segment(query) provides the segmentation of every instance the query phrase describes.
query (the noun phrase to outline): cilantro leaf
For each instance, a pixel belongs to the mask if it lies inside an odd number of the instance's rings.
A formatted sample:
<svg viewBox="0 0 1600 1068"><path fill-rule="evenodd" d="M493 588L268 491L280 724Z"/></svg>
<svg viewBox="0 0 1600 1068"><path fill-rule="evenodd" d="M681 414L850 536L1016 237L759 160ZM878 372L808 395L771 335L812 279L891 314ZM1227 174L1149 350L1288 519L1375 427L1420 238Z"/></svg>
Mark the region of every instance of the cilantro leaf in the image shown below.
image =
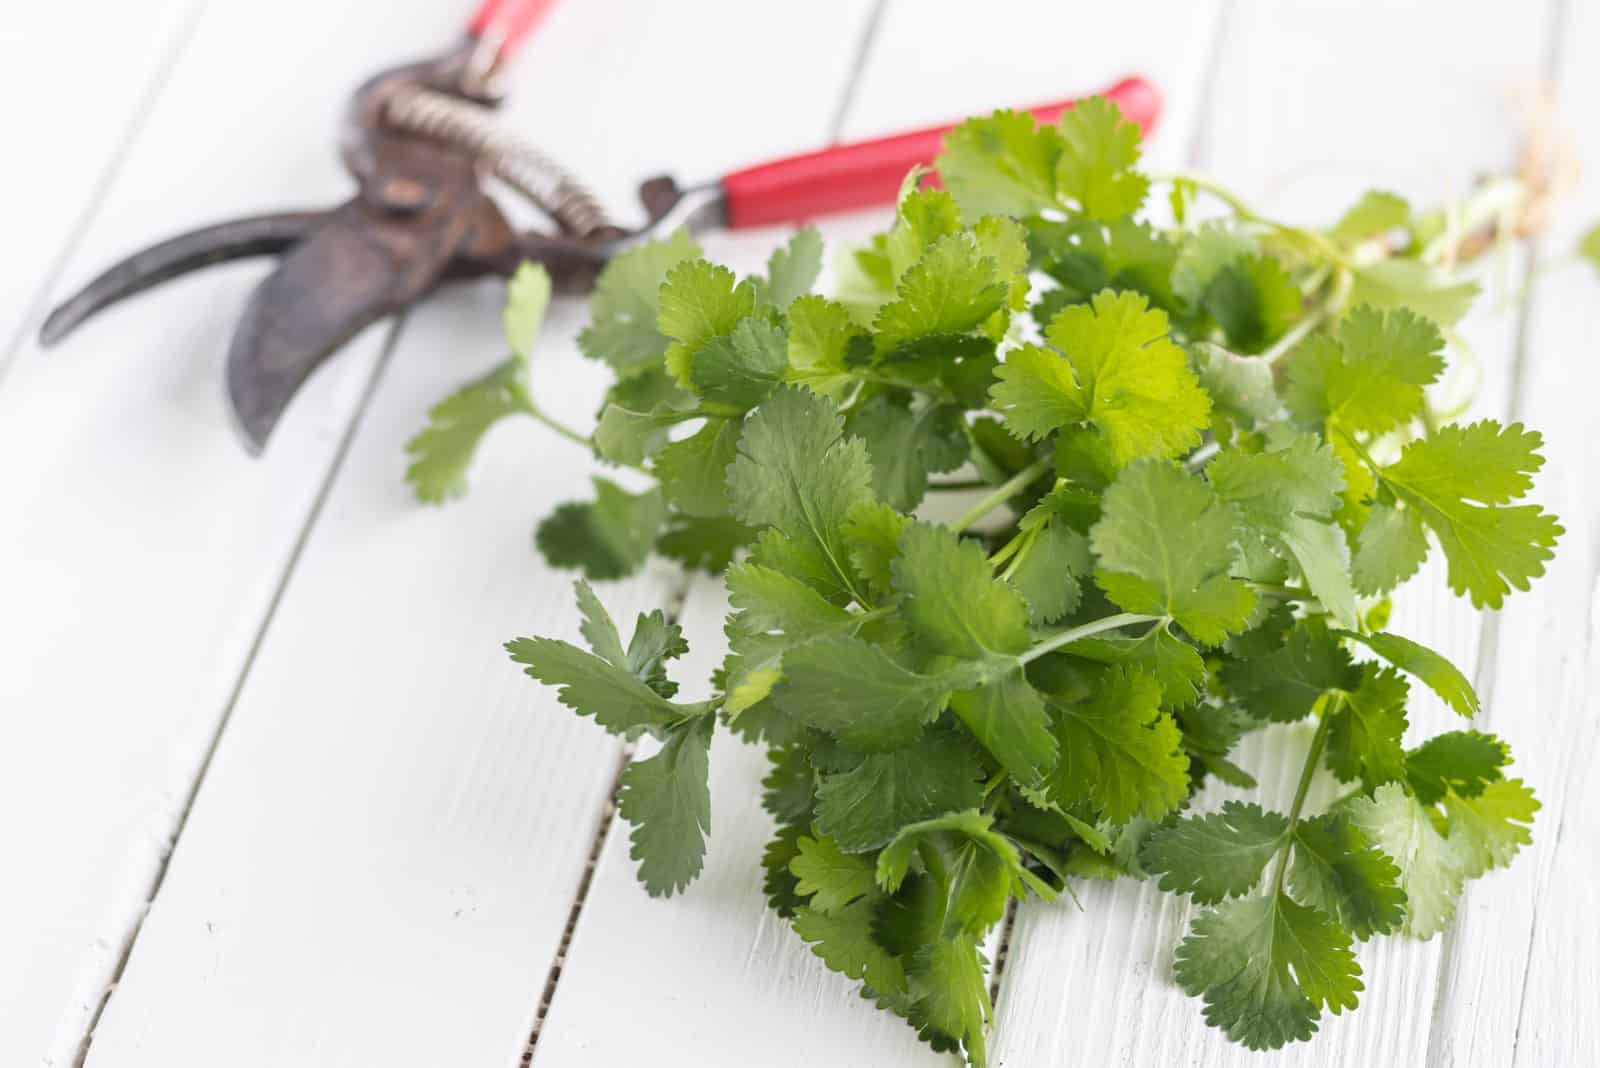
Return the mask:
<svg viewBox="0 0 1600 1068"><path fill-rule="evenodd" d="M1381 236L1390 231L1409 227L1412 221L1412 209L1405 199L1395 194L1381 191L1369 191L1343 215L1329 232L1329 237L1336 241L1352 244Z"/></svg>
<svg viewBox="0 0 1600 1068"><path fill-rule="evenodd" d="M1577 247L1577 254L1595 270L1600 272L1600 223L1587 229L1579 240Z"/></svg>
<svg viewBox="0 0 1600 1068"><path fill-rule="evenodd" d="M950 707L960 721L1021 785L1036 786L1058 759L1057 741L1050 728L1050 717L1042 699L1019 671L1015 671L976 689L957 692L950 697Z"/></svg>
<svg viewBox="0 0 1600 1068"><path fill-rule="evenodd" d="M1179 729L1170 715L1160 710L1161 687L1153 677L1115 667L1104 674L1091 700L1056 705L1056 730L1062 759L1047 783L1048 795L1064 806L1086 801L1112 823L1122 823L1138 815L1157 821L1175 809L1188 796L1189 762L1183 751Z"/></svg>
<svg viewBox="0 0 1600 1068"><path fill-rule="evenodd" d="M655 457L654 471L666 500L682 515L710 518L726 516L729 508L727 493L727 469L737 456L737 446L742 426L737 420L712 418L692 435L664 446Z"/></svg>
<svg viewBox="0 0 1600 1068"><path fill-rule="evenodd" d="M801 837L797 844L797 854L789 866L797 881L797 893L810 899L808 906L821 913L837 913L861 898L874 896L877 886L873 863L859 854L848 854L841 851L832 839L825 835L820 837Z"/></svg>
<svg viewBox="0 0 1600 1068"><path fill-rule="evenodd" d="M773 689L773 699L780 711L797 722L834 734L851 747L861 752L883 752L897 749L915 740L945 706L952 686L947 678L917 674L900 666L878 647L860 639L841 635L817 640L792 648L783 655L783 679Z"/></svg>
<svg viewBox="0 0 1600 1068"><path fill-rule="evenodd" d="M1357 539L1350 572L1355 591L1368 597L1392 590L1418 571L1426 559L1429 548L1419 510L1380 501L1373 504Z"/></svg>
<svg viewBox="0 0 1600 1068"><path fill-rule="evenodd" d="M1361 682L1361 675L1337 639L1320 619L1311 618L1296 623L1289 631L1283 644L1267 653L1231 663L1222 672L1223 681L1252 715L1264 720L1279 722L1292 722L1307 716L1327 691L1353 691Z"/></svg>
<svg viewBox="0 0 1600 1068"><path fill-rule="evenodd" d="M1097 293L1089 306L1075 305L1062 309L1045 332L1048 340L1064 357L1033 345L1012 350L999 370L989 395L1012 431L1025 440L1038 439L1073 422L1086 421L1102 432L1117 463L1174 455L1197 444L1210 413L1210 402L1189 369L1184 353L1168 337L1168 318L1134 293Z"/></svg>
<svg viewBox="0 0 1600 1068"><path fill-rule="evenodd" d="M819 394L833 396L853 382L845 362L853 344L864 343L870 352L871 341L855 324L845 306L820 296L806 295L796 299L788 308L787 381L804 385Z"/></svg>
<svg viewBox="0 0 1600 1068"><path fill-rule="evenodd" d="M805 902L796 892L797 881L789 869L789 865L798 853L798 840L807 829L797 825L783 825L768 843L762 854L763 889L769 905L777 915L785 919L793 919Z"/></svg>
<svg viewBox="0 0 1600 1068"><path fill-rule="evenodd" d="M623 378L660 366L670 341L657 329L660 290L667 275L675 266L698 257L701 250L686 230L678 230L664 240L651 241L627 250L612 258L598 276L591 302L591 323L577 336L580 349L587 357L608 363Z"/></svg>
<svg viewBox="0 0 1600 1068"><path fill-rule="evenodd" d="M690 377L696 391L707 401L740 409L748 409L755 406L784 381L787 364L787 339L782 329L759 318L742 318L728 333L709 338L690 358Z"/></svg>
<svg viewBox="0 0 1600 1068"><path fill-rule="evenodd" d="M1480 702L1469 679L1447 659L1437 652L1401 636L1386 632L1366 634L1342 630L1339 636L1363 643L1388 662L1419 679L1431 689L1450 707L1469 719L1480 710Z"/></svg>
<svg viewBox="0 0 1600 1068"><path fill-rule="evenodd" d="M1168 615L1202 643L1217 644L1229 633L1241 629L1256 600L1248 587L1227 574L1233 562L1237 528L1236 517L1203 482L1164 462L1147 461L1127 467L1104 494L1101 520L1090 530L1091 545L1098 559L1097 582L1114 602L1128 611Z"/></svg>
<svg viewBox="0 0 1600 1068"><path fill-rule="evenodd" d="M874 501L859 503L851 508L844 530L846 540L850 547L850 560L868 583L868 587L874 596L889 596L892 592L891 562L898 553L899 539L912 520L885 503Z"/></svg>
<svg viewBox="0 0 1600 1068"><path fill-rule="evenodd" d="M1501 779L1488 784L1475 796L1468 798L1452 793L1445 798L1444 805L1449 827L1449 840L1455 848L1465 878L1474 878L1491 869L1508 865L1522 846L1532 842L1529 827L1540 804L1521 780Z"/></svg>
<svg viewBox="0 0 1600 1068"><path fill-rule="evenodd" d="M900 540L900 552L891 565L895 588L904 597L902 612L913 633L932 651L977 663L986 684L951 697L951 708L974 735L1022 782L1033 785L1056 760L1056 746L1043 703L1023 677L1015 656L1029 649L1028 607L1014 588L994 578L984 553L975 542L962 540L948 528L919 522L907 528Z"/></svg>
<svg viewBox="0 0 1600 1068"><path fill-rule="evenodd" d="M923 1039L940 1048L951 1048L958 1042L970 1063L980 1068L986 1065L985 1031L993 1016L993 1009L988 995L986 962L973 939L967 936L937 939L915 951L909 971L913 1000L907 1017Z"/></svg>
<svg viewBox="0 0 1600 1068"><path fill-rule="evenodd" d="M934 651L972 660L981 660L997 655L1010 657L1027 650L1030 644L1027 607L1015 589L994 578L988 560L977 542L962 539L948 527L921 522L910 525L900 537L900 552L891 565L895 589L904 597L904 613L910 629Z"/></svg>
<svg viewBox="0 0 1600 1068"><path fill-rule="evenodd" d="M551 292L551 279L542 266L525 262L517 270L509 284L504 319L505 335L514 355L481 378L468 384L434 406L429 413L429 425L406 443L406 452L412 459L405 475L420 502L436 504L463 495L467 490L466 472L483 437L494 424L508 416L534 410L528 387L528 365L534 340L542 325Z"/></svg>
<svg viewBox="0 0 1600 1068"><path fill-rule="evenodd" d="M1404 777L1406 772L1402 738L1407 725L1406 708L1409 688L1404 679L1391 668L1364 663L1359 685L1328 711L1329 723L1326 752L1328 766L1341 781L1361 780L1367 789Z"/></svg>
<svg viewBox="0 0 1600 1068"><path fill-rule="evenodd" d="M879 353L891 353L919 340L967 334L983 326L987 320L1005 306L1009 288L1000 279L996 261L983 255L974 238L964 232L940 237L900 279L895 298L880 309L874 322Z"/></svg>
<svg viewBox="0 0 1600 1068"><path fill-rule="evenodd" d="M1450 793L1461 799L1473 798L1483 793L1487 786L1503 778L1501 768L1510 760L1509 751L1505 744L1493 736L1474 731L1457 731L1436 735L1404 755L1404 774L1414 796L1424 804L1434 804Z"/></svg>
<svg viewBox="0 0 1600 1068"><path fill-rule="evenodd" d="M822 269L823 245L819 231L812 225L798 229L786 245L774 250L769 259L765 285L762 295L763 299L781 310L789 308L794 301L809 293Z"/></svg>
<svg viewBox="0 0 1600 1068"><path fill-rule="evenodd" d="M647 411L634 410L612 401L603 408L593 436L596 451L603 458L619 464L639 466L667 445L669 431L674 426L695 417L695 413L666 405Z"/></svg>
<svg viewBox="0 0 1600 1068"><path fill-rule="evenodd" d="M1284 399L1293 416L1309 425L1331 424L1352 432L1385 432L1419 417L1424 403L1423 387L1435 381L1444 368L1442 336L1431 322L1402 308L1386 312L1365 305L1354 308L1340 323L1334 333L1312 335L1288 363L1288 378Z"/></svg>
<svg viewBox="0 0 1600 1068"><path fill-rule="evenodd" d="M957 204L949 193L942 189L904 188L897 202L895 221L886 238L885 249L893 279L899 280L924 254L939 238L960 234L963 228ZM906 180L912 181L915 170Z"/></svg>
<svg viewBox="0 0 1600 1068"><path fill-rule="evenodd" d="M580 606L586 611L582 630L597 650L592 654L561 640L545 638L517 638L504 646L514 662L522 664L529 677L558 688L558 701L581 715L591 716L608 731L633 738L645 731L665 731L704 712L704 705L680 705L659 691L666 688L662 662L687 650L675 628L667 628L664 621L642 616L628 651L624 654L610 618L597 616L592 592L579 585Z"/></svg>
<svg viewBox="0 0 1600 1068"><path fill-rule="evenodd" d="M1212 401L1213 429L1221 420L1237 429L1250 429L1273 418L1279 410L1279 401L1275 392L1271 367L1264 361L1236 356L1217 346L1202 343L1192 347L1197 379ZM1226 430L1217 435L1226 441Z"/></svg>
<svg viewBox="0 0 1600 1068"><path fill-rule="evenodd" d="M798 907L793 923L796 932L829 968L854 980L861 981L875 997L905 993L908 982L901 961L875 941L872 928L873 916L872 903L858 900L854 904L830 913L811 907Z"/></svg>
<svg viewBox="0 0 1600 1068"><path fill-rule="evenodd" d="M979 936L1003 918L1007 899L1014 893L1020 896L1023 885L1037 886L1048 900L1055 895L1024 868L1015 843L994 829L994 816L977 810L966 810L905 826L879 855L876 872L876 883L890 894L899 890L905 880L918 843L930 844L944 856L946 875L952 880L946 899L946 924Z"/></svg>
<svg viewBox="0 0 1600 1068"><path fill-rule="evenodd" d="M748 283L738 283L732 271L699 258L683 261L670 270L660 288L656 321L660 334L673 341L664 354L666 366L681 386L691 387L691 370L696 354L711 340L731 332L754 309L755 289Z"/></svg>
<svg viewBox="0 0 1600 1068"><path fill-rule="evenodd" d="M1457 325L1480 292L1477 282L1456 280L1438 266L1415 259L1387 258L1356 267L1350 297L1352 303L1369 305L1382 309L1408 309L1448 327Z"/></svg>
<svg viewBox="0 0 1600 1068"><path fill-rule="evenodd" d="M1249 231L1229 220L1211 220L1181 234L1179 251L1171 270L1171 285L1175 293L1191 311L1201 307L1211 283L1229 265L1259 252L1259 243Z"/></svg>
<svg viewBox="0 0 1600 1068"><path fill-rule="evenodd" d="M1371 846L1346 815L1337 812L1295 824L1293 863L1289 870L1290 886L1298 898L1330 916L1360 940L1398 929L1404 920L1406 895L1398 886L1400 871L1387 855Z"/></svg>
<svg viewBox="0 0 1600 1068"><path fill-rule="evenodd" d="M1363 988L1348 933L1319 910L1302 905L1280 892L1267 896L1243 898L1216 906L1197 917L1177 952L1174 973L1179 986L1191 996L1204 996L1206 1021L1251 1049L1273 1049L1314 1034L1322 1007L1336 1013L1357 1005L1357 995Z"/></svg>
<svg viewBox="0 0 1600 1068"><path fill-rule="evenodd" d="M1287 436L1277 449L1254 453L1226 449L1207 467L1207 476L1221 499L1235 505L1242 517L1269 546L1298 566L1312 591L1335 619L1350 627L1355 623L1356 599L1350 576L1350 559L1343 531L1331 521L1344 487L1343 465L1333 451L1310 435Z"/></svg>
<svg viewBox="0 0 1600 1068"><path fill-rule="evenodd" d="M1146 870L1161 876L1159 884L1163 891L1189 894L1198 904L1210 904L1250 892L1259 882L1265 867L1281 848L1289 832L1288 820L1278 813L1267 811L1254 804L1229 800L1218 813L1186 817L1152 832L1139 853Z"/></svg>
<svg viewBox="0 0 1600 1068"><path fill-rule="evenodd" d="M853 506L871 500L871 472L863 442L844 438L843 423L829 402L801 389L787 386L775 392L745 423L734 462L728 467L727 480L730 503L735 517L754 527L772 527L792 541L793 550L804 555L842 591L853 591L856 582L843 532Z"/></svg>
<svg viewBox="0 0 1600 1068"><path fill-rule="evenodd" d="M1302 295L1279 262L1268 255L1248 254L1225 266L1213 276L1206 288L1202 302L1204 309L1220 326L1228 346L1233 351L1248 354L1260 353L1285 333L1301 315Z"/></svg>
<svg viewBox="0 0 1600 1068"><path fill-rule="evenodd" d="M1370 798L1361 796L1349 802L1348 811L1352 824L1370 841L1394 861L1400 873L1398 885L1406 899L1405 932L1424 941L1439 932L1451 920L1466 877L1459 851L1451 846L1435 825L1428 808L1407 794L1401 783L1388 783L1375 790Z"/></svg>
<svg viewBox="0 0 1600 1068"><path fill-rule="evenodd" d="M996 214L1022 217L1035 214L1041 209L1055 207L1056 167L1063 148L1059 133L1054 127L1038 127L1031 114L1001 109L988 117L969 119L947 133L935 169L968 217Z"/></svg>
<svg viewBox="0 0 1600 1068"><path fill-rule="evenodd" d="M1522 496L1531 486L1531 476L1542 464L1540 436L1515 424L1505 428L1490 419L1464 427L1447 427L1406 447L1398 461L1381 472L1381 479L1418 512L1438 540L1448 562L1448 580L1452 591L1469 596L1475 607L1499 608L1512 588L1527 590L1531 578L1541 575L1563 530L1554 517L1535 505L1508 506L1506 502Z"/></svg>
<svg viewBox="0 0 1600 1068"><path fill-rule="evenodd" d="M716 718L705 713L671 728L661 749L651 757L631 762L621 775L617 805L619 814L632 825L630 857L639 862L639 878L651 896L668 896L683 889L702 871L706 837L710 829L710 795L708 781L708 755Z"/></svg>
<svg viewBox="0 0 1600 1068"><path fill-rule="evenodd" d="M902 398L880 395L858 406L847 423L849 432L865 441L872 469L874 494L895 509L909 511L922 501L927 489L929 473L948 471L960 466L967 458L969 445L961 409L953 405L933 403L917 404Z"/></svg>
<svg viewBox="0 0 1600 1068"><path fill-rule="evenodd" d="M588 578L599 580L621 578L637 570L648 557L668 513L659 488L633 495L605 478L594 477L595 501L561 505L539 525L535 541L550 566L580 568Z"/></svg>
<svg viewBox="0 0 1600 1068"><path fill-rule="evenodd" d="M1098 96L1081 101L1061 116L1059 127L1061 148L1055 174L1058 193L1076 202L1081 213L1091 219L1109 221L1131 215L1143 202L1149 186L1148 178L1134 170L1139 160L1141 135L1138 126L1124 118L1115 104Z"/></svg>
<svg viewBox="0 0 1600 1068"><path fill-rule="evenodd" d="M853 853L886 845L903 827L950 812L976 807L981 802L983 769L974 747L954 733L942 731L929 731L913 744L891 752L868 755L850 770L824 775L817 792L817 825L822 832L831 835L841 849Z"/></svg>
<svg viewBox="0 0 1600 1068"><path fill-rule="evenodd" d="M736 520L727 517L705 518L680 514L670 519L667 527L658 538L654 549L663 556L676 561L687 568L697 568L715 574L725 571L738 551L748 545L755 533Z"/></svg>
<svg viewBox="0 0 1600 1068"><path fill-rule="evenodd" d="M1151 626L1143 635L1135 637L1103 636L1075 642L1066 650L1070 655L1108 664L1123 664L1153 677L1161 684L1163 704L1174 707L1190 705L1198 699L1207 676L1206 666L1195 647L1172 633L1169 624L1163 621Z"/></svg>
<svg viewBox="0 0 1600 1068"><path fill-rule="evenodd" d="M724 664L723 684L727 697L725 710L734 729L743 732L746 722L739 715L765 700L782 676L781 666L784 653L798 644L827 635L842 635L854 628L852 615L797 578L751 561L730 567L725 579L731 603L736 610L725 627L731 651Z"/></svg>
<svg viewBox="0 0 1600 1068"><path fill-rule="evenodd" d="M1087 538L1062 522L1050 521L1040 527L1020 563L1009 569L1008 581L1023 597L1028 607L1030 621L1035 624L1049 623L1075 610L1082 599L1081 579L1092 574L1092 559Z"/></svg>
<svg viewBox="0 0 1600 1068"><path fill-rule="evenodd" d="M480 441L492 426L505 417L528 411L526 362L520 357L511 357L478 380L471 382L435 405L429 412L429 425L406 442L406 453L412 458L405 475L420 502L436 504L464 495L467 489L466 474Z"/></svg>

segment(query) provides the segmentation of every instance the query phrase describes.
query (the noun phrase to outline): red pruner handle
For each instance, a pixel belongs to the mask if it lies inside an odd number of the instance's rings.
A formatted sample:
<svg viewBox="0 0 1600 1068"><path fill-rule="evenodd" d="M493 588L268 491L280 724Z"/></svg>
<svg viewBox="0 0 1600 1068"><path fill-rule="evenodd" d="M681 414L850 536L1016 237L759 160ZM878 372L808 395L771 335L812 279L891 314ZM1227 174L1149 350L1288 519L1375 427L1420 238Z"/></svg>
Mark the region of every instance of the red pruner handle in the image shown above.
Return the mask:
<svg viewBox="0 0 1600 1068"><path fill-rule="evenodd" d="M468 24L468 34L474 38L490 42L494 48L496 65L502 65L509 60L518 46L542 20L556 0L483 0Z"/></svg>
<svg viewBox="0 0 1600 1068"><path fill-rule="evenodd" d="M893 201L907 172L914 166L932 164L951 125L944 125L873 140L836 146L743 169L723 177L728 228L736 229L804 220L820 216L857 210ZM1101 92L1147 135L1160 115L1161 97L1154 85L1141 77L1129 77ZM1027 109L1040 123L1052 123L1078 102L1076 98Z"/></svg>

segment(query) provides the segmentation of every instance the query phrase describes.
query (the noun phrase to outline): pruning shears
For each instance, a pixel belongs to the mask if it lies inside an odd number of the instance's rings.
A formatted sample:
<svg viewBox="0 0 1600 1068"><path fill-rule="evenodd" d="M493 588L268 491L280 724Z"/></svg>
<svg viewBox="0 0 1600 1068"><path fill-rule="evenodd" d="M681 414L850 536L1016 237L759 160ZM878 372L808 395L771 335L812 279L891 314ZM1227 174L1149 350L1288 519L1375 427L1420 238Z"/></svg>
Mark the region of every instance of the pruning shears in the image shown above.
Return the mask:
<svg viewBox="0 0 1600 1068"><path fill-rule="evenodd" d="M543 263L560 293L586 293L605 264L620 251L685 226L690 232L791 223L892 202L907 170L934 160L948 125L841 145L752 166L707 182L684 186L668 176L649 178L638 189L648 222L634 230L617 226L589 190L564 167L496 122L504 68L554 0L483 0L460 43L440 56L383 70L358 86L348 103L341 128L340 153L358 188L353 198L331 209L270 213L222 222L181 234L128 256L93 279L51 313L41 328L41 342L49 347L106 306L193 269L255 255L280 255L280 265L253 291L231 340L225 372L229 401L244 447L258 454L299 387L326 358L367 326L404 308L444 282L512 273L523 260ZM1125 78L1102 92L1146 132L1157 119L1160 103L1156 88L1142 78ZM484 186L490 176L533 203L553 224L550 230L516 231ZM1066 100L1027 109L1040 121L1052 122L1075 101Z"/></svg>

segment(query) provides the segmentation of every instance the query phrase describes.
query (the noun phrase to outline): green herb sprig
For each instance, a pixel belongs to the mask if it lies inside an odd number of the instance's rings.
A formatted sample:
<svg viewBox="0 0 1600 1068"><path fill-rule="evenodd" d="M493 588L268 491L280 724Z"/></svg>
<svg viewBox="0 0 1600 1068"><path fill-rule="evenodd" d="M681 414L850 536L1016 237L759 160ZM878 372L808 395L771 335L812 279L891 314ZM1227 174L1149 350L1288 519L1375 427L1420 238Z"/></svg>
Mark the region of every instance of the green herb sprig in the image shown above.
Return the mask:
<svg viewBox="0 0 1600 1068"><path fill-rule="evenodd" d="M1452 425L1426 392L1446 371L1447 338L1478 292L1453 269L1474 238L1455 212L1420 214L1395 195L1370 193L1326 231L1274 222L1210 181L1141 174L1137 129L1098 99L1041 128L1028 115L1002 111L955 129L936 165L943 190L909 175L892 226L857 254L837 299L811 293L823 260L817 232L802 229L759 275L739 279L681 234L622 255L601 277L581 349L616 372L592 438L561 426L533 402L527 366L549 282L531 266L514 281L507 318L513 358L441 404L412 446L410 477L424 501L457 494L483 430L507 414L530 414L654 483L639 493L597 477L595 498L558 507L537 532L546 559L600 580L631 573L653 552L725 577L728 652L709 701L681 703L665 668L688 644L660 611L640 616L627 642L585 581L577 585L587 649L542 637L509 642L511 658L608 731L661 744L624 772L619 805L646 890L671 895L699 874L711 819L707 751L719 728L769 749L764 801L779 827L762 860L771 905L822 958L936 1047L983 1066L991 1008L983 944L1014 898L1055 898L1075 877L1146 877L1202 906L1176 954L1176 982L1203 1002L1207 1021L1253 1049L1310 1038L1322 1014L1355 1007L1362 984L1353 944L1386 933L1430 937L1448 922L1465 882L1509 861L1528 838L1537 801L1507 770L1507 745L1472 728L1408 739L1407 700L1420 683L1468 720L1479 708L1470 682L1441 655L1384 629L1388 594L1440 550L1454 592L1491 609L1543 572L1562 528L1526 497L1542 461L1538 433L1491 420ZM1208 777L1247 791L1256 781L1234 758L1241 737L1269 723L1315 724L1287 813L1236 800L1203 814L1189 805ZM1163 230L1137 217L1154 188L1164 188L1178 224ZM1349 786L1325 812L1306 805L1319 768ZM976 490L955 520L933 521L929 494ZM1222 219L1189 222L1201 197L1222 203Z"/></svg>

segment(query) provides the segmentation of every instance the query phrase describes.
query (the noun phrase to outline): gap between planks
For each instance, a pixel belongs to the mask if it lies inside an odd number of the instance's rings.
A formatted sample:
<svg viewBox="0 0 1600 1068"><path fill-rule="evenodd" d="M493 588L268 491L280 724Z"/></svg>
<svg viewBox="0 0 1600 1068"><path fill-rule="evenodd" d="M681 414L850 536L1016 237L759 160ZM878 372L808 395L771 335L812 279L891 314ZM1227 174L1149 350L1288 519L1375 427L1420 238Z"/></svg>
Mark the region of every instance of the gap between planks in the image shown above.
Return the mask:
<svg viewBox="0 0 1600 1068"><path fill-rule="evenodd" d="M1533 306L1532 288L1536 283L1544 240L1537 234L1525 243L1518 290L1523 296L1515 311L1517 317L1505 411L1507 425L1519 419L1526 391ZM1453 922L1443 931L1434 987L1434 1002L1430 1013L1427 1046L1427 1068L1441 1068L1450 1051L1448 1045L1440 1045L1441 1023L1452 1001L1454 964L1462 949L1462 923ZM1497 696L1496 666L1500 645L1501 619L1500 612L1481 612L1479 620L1478 654L1471 674L1483 708L1491 708ZM1553 93L1567 65L1572 60L1562 44L1571 14L1567 0L1548 0L1545 51L1541 63L1542 78ZM1535 901L1528 936L1529 940L1512 1047L1512 1059L1514 1063L1526 1005L1527 983L1539 910ZM1471 893L1470 885L1463 893Z"/></svg>
<svg viewBox="0 0 1600 1068"><path fill-rule="evenodd" d="M616 819L617 801L622 775L633 758L634 748L631 744L624 747L619 755L611 789L600 809L588 856L537 1006L528 1041L519 1061L524 1066L531 1064L544 1024L558 987L569 948L585 906L597 866ZM838 143L851 108L857 97L863 73L868 62L889 0L874 0L871 12L859 34L853 62L842 87L839 101L828 126L827 139L830 144ZM690 592L701 579L693 572L685 571L671 589L664 612L669 622L678 623ZM1003 945L996 959L1003 959ZM1007 927L1009 932L1010 916L1008 912Z"/></svg>
<svg viewBox="0 0 1600 1068"><path fill-rule="evenodd" d="M289 554L278 577L235 680L186 794L160 835L166 845L129 928L122 935L114 965L101 983L93 1011L77 1040L72 1068L83 1068L91 1051L94 1033L127 966L151 906L160 891L181 838L264 641L299 562L372 401L407 321L405 312L394 317L366 382ZM58 1048L73 1040L58 1036Z"/></svg>

